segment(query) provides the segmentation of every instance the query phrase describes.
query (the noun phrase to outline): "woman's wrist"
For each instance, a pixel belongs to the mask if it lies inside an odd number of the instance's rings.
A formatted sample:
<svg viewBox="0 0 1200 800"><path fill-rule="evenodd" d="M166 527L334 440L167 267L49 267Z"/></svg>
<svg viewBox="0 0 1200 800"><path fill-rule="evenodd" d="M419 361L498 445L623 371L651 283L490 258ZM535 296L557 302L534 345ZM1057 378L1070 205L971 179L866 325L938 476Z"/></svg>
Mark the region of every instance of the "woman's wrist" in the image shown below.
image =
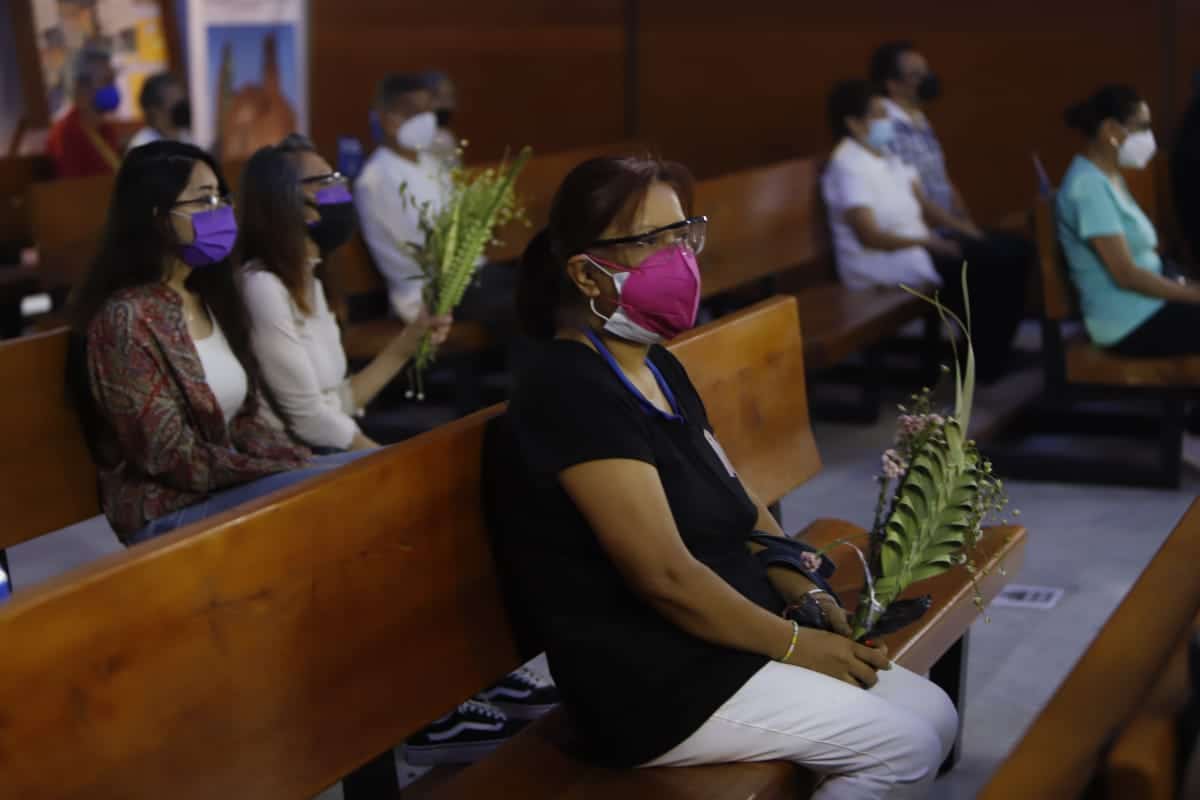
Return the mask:
<svg viewBox="0 0 1200 800"><path fill-rule="evenodd" d="M786 663L791 659L795 652L800 633L800 625L792 619L791 624L790 639L787 648L782 657L778 659L779 662Z"/></svg>

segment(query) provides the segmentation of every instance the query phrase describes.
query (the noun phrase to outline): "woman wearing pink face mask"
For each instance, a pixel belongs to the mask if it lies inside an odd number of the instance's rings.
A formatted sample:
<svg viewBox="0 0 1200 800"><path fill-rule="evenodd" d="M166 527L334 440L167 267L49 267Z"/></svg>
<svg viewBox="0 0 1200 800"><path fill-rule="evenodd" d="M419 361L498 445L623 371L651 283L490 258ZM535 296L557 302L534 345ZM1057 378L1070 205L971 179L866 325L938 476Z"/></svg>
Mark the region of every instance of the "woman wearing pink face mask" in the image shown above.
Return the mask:
<svg viewBox="0 0 1200 800"><path fill-rule="evenodd" d="M72 301L72 325L75 335L68 377L99 474L101 504L118 538L129 545L157 536L343 463L349 456L312 457L308 449L298 446L263 413L268 399L250 343L250 324L231 254L237 237L237 226L224 181L212 157L192 145L162 141L137 148L126 157L117 176L107 229L98 255Z"/></svg>
<svg viewBox="0 0 1200 800"><path fill-rule="evenodd" d="M921 797L953 742L958 717L943 691L888 661L885 651L851 642L845 615L827 592L819 557L779 560L781 528L735 474L709 426L703 404L678 360L658 344L694 325L700 290L696 256L703 246L707 219L690 215L690 178L682 166L653 160L602 158L583 163L569 174L555 197L548 226L524 253L518 309L528 333L546 342L539 359L519 377L507 415L490 430L484 456L486 507L518 606L538 629L571 721L592 758L619 766L675 766L736 761L787 759L827 775L815 798ZM780 615L787 605L812 598L831 631L801 627Z"/></svg>

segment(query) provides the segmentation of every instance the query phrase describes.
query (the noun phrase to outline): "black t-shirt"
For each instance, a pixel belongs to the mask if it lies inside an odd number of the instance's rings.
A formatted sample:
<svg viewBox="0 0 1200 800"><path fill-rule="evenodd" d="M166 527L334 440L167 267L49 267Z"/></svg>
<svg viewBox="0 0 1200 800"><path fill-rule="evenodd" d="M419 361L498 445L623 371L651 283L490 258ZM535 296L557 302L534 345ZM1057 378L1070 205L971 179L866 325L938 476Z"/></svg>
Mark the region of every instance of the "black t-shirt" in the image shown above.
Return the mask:
<svg viewBox="0 0 1200 800"><path fill-rule="evenodd" d="M539 362L518 380L507 416L513 458L488 460L492 486L504 486L506 517L499 533L499 551L523 611L545 644L551 670L587 755L611 765L632 766L653 759L685 740L768 661L763 656L711 644L692 636L670 622L633 591L601 547L593 531L557 481L558 473L580 463L608 459L636 459L656 466L681 538L689 551L750 600L777 614L785 604L746 545L757 519L757 510L715 443L702 402L680 363L662 347L651 348L650 358L680 414L667 416L651 407L599 353L576 341L549 342Z"/></svg>

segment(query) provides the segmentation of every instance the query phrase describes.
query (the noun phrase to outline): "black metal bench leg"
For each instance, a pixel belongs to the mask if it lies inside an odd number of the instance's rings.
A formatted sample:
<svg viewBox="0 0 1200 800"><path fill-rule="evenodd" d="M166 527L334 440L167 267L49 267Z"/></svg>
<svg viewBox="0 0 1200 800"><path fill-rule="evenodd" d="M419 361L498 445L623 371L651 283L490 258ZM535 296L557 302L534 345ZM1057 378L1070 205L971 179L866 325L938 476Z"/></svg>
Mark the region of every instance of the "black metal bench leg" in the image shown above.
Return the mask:
<svg viewBox="0 0 1200 800"><path fill-rule="evenodd" d="M959 715L959 726L954 745L938 773L944 774L953 768L960 757L966 694L966 674L968 655L968 631L934 664L930 672L930 680L945 691L955 705Z"/></svg>
<svg viewBox="0 0 1200 800"><path fill-rule="evenodd" d="M1172 488L1178 488L1181 482L1182 462L1182 440L1186 422L1186 406L1184 398L1175 392L1165 397L1160 433L1160 461L1163 485Z"/></svg>
<svg viewBox="0 0 1200 800"><path fill-rule="evenodd" d="M867 349L864 355L864 380L862 388L862 421L866 424L877 422L880 416L883 396L884 372L885 362L882 346L876 345Z"/></svg>
<svg viewBox="0 0 1200 800"><path fill-rule="evenodd" d="M397 800L400 796L399 781L395 766L393 751L389 749L342 779L343 800Z"/></svg>

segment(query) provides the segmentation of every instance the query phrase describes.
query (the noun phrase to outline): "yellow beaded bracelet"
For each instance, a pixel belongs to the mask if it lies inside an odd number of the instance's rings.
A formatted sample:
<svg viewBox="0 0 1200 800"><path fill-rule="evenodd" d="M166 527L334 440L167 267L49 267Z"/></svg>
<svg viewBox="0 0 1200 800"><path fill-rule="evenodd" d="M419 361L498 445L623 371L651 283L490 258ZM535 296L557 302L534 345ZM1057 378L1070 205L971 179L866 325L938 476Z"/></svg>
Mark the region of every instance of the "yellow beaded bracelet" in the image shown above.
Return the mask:
<svg viewBox="0 0 1200 800"><path fill-rule="evenodd" d="M792 622L792 634L790 643L784 656L779 660L786 663L794 652L798 639L800 629L800 625L794 620Z"/></svg>

